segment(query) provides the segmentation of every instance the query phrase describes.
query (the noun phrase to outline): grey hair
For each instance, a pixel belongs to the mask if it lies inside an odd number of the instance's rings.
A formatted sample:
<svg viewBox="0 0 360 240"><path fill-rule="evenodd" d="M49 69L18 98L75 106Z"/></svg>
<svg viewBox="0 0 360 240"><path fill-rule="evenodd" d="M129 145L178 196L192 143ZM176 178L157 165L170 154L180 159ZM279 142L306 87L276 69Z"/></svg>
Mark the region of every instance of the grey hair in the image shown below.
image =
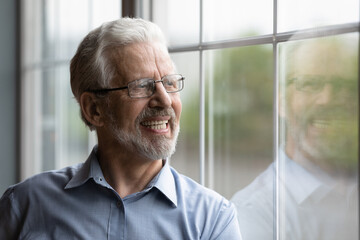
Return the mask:
<svg viewBox="0 0 360 240"><path fill-rule="evenodd" d="M70 65L70 79L72 92L79 103L81 94L86 91L93 89L105 88L108 87L116 72L116 68L112 62L110 56L113 50L133 43L150 42L161 42L165 48L167 44L163 34L159 27L153 23L142 19L126 18L122 18L117 20L105 23L99 27L91 31L82 41L79 46L75 55L72 59ZM81 111L81 116L86 125L92 130L95 128L85 119Z"/></svg>

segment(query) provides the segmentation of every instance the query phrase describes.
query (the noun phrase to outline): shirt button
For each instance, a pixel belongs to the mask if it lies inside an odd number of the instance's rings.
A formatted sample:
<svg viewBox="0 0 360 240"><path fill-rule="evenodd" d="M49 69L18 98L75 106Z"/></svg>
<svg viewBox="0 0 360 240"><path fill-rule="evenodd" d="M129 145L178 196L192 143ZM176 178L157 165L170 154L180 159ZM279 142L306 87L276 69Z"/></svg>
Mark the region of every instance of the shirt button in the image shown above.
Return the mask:
<svg viewBox="0 0 360 240"><path fill-rule="evenodd" d="M117 205L118 209L119 208L122 206L122 202L120 201L118 201L116 205Z"/></svg>

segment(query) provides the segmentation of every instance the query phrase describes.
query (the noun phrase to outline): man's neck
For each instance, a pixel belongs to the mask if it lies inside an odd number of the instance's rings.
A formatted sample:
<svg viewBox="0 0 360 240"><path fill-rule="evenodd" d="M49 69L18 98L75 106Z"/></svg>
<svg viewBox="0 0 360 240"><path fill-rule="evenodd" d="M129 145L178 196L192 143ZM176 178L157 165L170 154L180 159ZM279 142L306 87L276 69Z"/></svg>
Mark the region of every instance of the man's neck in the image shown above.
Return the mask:
<svg viewBox="0 0 360 240"><path fill-rule="evenodd" d="M122 198L134 193L141 191L146 188L149 183L160 171L163 165L162 160L150 160L138 154L129 152L129 151L119 146L115 147L104 146L99 143L97 155L101 169L106 180L120 196Z"/></svg>

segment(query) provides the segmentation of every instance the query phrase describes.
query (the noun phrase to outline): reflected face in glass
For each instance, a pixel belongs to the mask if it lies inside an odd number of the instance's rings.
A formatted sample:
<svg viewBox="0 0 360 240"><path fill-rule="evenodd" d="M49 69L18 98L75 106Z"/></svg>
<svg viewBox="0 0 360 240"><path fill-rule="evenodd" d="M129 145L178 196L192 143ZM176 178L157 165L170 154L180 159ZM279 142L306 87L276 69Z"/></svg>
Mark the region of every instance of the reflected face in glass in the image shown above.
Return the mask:
<svg viewBox="0 0 360 240"><path fill-rule="evenodd" d="M108 122L110 131L118 142L134 152L138 152L150 159L155 160L170 156L174 152L179 129L179 122L181 110L181 103L179 93L167 93L162 82L156 82L155 91L153 95L147 98L130 98L127 91L116 91L109 93L109 103L107 108L109 117ZM113 59L116 59L116 64L118 69L117 76L113 82L111 87L116 87L123 86L134 80L146 78L151 78L155 80L159 80L166 75L174 74L174 67L165 46L155 43L137 43L126 46L121 49L121 54L113 53Z"/></svg>
<svg viewBox="0 0 360 240"><path fill-rule="evenodd" d="M288 132L287 152L293 154L300 153L306 158L326 168L336 165L336 166L343 165L347 166L351 165L349 161L356 159L357 131L357 78L356 61L346 50L339 47L336 42L325 42L318 40L308 44L304 43L296 47L288 59L288 66L286 78L286 115L287 130Z"/></svg>

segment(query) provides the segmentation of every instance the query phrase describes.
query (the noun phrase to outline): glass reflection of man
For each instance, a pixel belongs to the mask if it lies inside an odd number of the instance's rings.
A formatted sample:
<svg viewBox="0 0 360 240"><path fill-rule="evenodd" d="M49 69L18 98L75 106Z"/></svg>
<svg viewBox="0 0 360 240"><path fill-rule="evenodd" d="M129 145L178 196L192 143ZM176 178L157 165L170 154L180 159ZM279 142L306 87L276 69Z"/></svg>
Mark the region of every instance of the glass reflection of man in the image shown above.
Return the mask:
<svg viewBox="0 0 360 240"><path fill-rule="evenodd" d="M288 63L285 71L285 80L286 88L281 90L285 96L285 101L280 104L280 116L284 118L287 126L286 152L288 156L305 166L309 170L314 170L310 164L315 164L327 172L333 174L341 174L345 171L354 173L354 160L356 160L357 108L357 70L356 55L351 57L356 51L340 45L335 39L320 39L320 40L297 44L296 48L290 49L284 60Z"/></svg>
<svg viewBox="0 0 360 240"><path fill-rule="evenodd" d="M278 216L278 225L274 222L275 204L273 197L275 192L274 181L275 164L273 164L252 183L244 189L235 194L232 200L238 208L239 222L244 239L273 239L274 233L274 226L278 226L279 235L286 239L312 239L316 240L341 239L358 239L357 182L358 124L357 41L351 36L341 36L302 41L288 44L280 48L280 97L279 101L280 129L279 133L280 141L279 161Z"/></svg>

